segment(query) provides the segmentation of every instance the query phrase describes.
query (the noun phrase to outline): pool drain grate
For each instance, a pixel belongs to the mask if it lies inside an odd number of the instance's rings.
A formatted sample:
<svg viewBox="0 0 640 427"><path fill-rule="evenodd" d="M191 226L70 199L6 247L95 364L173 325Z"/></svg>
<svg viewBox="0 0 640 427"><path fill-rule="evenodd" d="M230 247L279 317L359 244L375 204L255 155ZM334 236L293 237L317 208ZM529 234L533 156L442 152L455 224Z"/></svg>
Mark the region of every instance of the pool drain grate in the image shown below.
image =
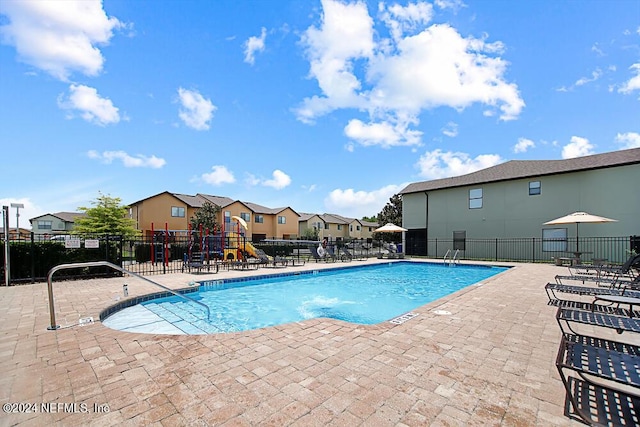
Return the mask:
<svg viewBox="0 0 640 427"><path fill-rule="evenodd" d="M411 319L419 315L417 314L419 313L409 312L391 320L389 322L397 325L402 324Z"/></svg>

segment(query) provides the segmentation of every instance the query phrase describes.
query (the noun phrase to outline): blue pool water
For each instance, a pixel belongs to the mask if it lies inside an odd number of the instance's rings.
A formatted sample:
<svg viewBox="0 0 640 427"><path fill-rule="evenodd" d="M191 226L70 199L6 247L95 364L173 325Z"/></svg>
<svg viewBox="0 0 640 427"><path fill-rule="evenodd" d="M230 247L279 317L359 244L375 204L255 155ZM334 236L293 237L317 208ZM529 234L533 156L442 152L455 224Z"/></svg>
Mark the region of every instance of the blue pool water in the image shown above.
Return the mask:
<svg viewBox="0 0 640 427"><path fill-rule="evenodd" d="M325 317L361 324L373 324L392 319L416 308L506 270L502 267L464 266L449 267L438 264L400 262L334 270L321 270L315 273L290 275L256 280L203 282L200 290L187 295L209 306L212 318L207 323L203 308L175 296L153 300L142 303L143 316L159 316L183 333L194 334L241 331L277 325L314 318Z"/></svg>

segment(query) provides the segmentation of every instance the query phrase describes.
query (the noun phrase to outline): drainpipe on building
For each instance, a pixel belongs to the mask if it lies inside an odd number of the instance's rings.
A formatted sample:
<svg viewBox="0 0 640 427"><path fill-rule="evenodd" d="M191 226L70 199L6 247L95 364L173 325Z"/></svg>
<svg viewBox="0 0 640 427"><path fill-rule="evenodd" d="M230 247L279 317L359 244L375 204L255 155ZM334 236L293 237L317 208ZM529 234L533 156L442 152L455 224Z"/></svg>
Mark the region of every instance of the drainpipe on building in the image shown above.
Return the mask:
<svg viewBox="0 0 640 427"><path fill-rule="evenodd" d="M428 228L429 208L429 197L428 192L424 192L426 198L425 207L425 255L428 256Z"/></svg>

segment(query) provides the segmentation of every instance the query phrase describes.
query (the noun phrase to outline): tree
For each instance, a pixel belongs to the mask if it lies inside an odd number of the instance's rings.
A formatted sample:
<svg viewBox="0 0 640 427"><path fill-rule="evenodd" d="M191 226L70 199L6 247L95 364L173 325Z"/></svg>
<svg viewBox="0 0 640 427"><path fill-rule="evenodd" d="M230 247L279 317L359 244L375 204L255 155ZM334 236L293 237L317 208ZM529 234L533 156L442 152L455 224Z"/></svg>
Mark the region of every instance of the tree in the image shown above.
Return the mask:
<svg viewBox="0 0 640 427"><path fill-rule="evenodd" d="M220 211L219 207L209 202L205 202L200 209L197 210L194 215L190 219L190 224L193 231L199 231L200 225L202 225L203 233L208 229L210 233L213 233L217 225L217 216Z"/></svg>
<svg viewBox="0 0 640 427"><path fill-rule="evenodd" d="M134 220L127 217L130 207L121 205L121 199L100 193L96 200L91 202L94 207L79 207L77 211L84 212L86 216L76 218L72 234L105 235L120 235L127 239L132 239L140 236L140 231L136 229L136 225Z"/></svg>
<svg viewBox="0 0 640 427"><path fill-rule="evenodd" d="M307 227L303 232L301 236L303 240L314 240L314 241L319 239L319 230L315 227Z"/></svg>
<svg viewBox="0 0 640 427"><path fill-rule="evenodd" d="M361 219L364 221L370 222L374 222L374 223L378 221L378 220L377 216L373 215L375 216L366 217L368 216L363 216Z"/></svg>
<svg viewBox="0 0 640 427"><path fill-rule="evenodd" d="M382 226L388 223L392 223L396 225L402 225L402 197L398 193L392 196L383 209L377 216L378 224ZM387 241L392 241L397 243L401 241L402 237L402 233L375 233L381 236L375 236Z"/></svg>

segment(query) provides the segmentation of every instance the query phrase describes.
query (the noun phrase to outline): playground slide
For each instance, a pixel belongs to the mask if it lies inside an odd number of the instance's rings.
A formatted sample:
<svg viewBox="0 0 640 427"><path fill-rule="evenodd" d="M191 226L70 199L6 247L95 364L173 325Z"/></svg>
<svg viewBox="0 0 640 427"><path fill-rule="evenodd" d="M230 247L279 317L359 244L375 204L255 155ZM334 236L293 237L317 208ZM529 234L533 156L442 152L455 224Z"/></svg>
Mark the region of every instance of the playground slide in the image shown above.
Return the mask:
<svg viewBox="0 0 640 427"><path fill-rule="evenodd" d="M229 240L237 239L237 244L239 248L243 248L248 254L248 255L252 257L259 258L256 249L252 244L251 242L247 241L243 242L242 239L237 233L233 232L229 232L227 236L231 239Z"/></svg>
<svg viewBox="0 0 640 427"><path fill-rule="evenodd" d="M247 242L246 245L245 249L248 254L252 257L257 258L259 258L258 253L257 255L256 248L249 242Z"/></svg>

